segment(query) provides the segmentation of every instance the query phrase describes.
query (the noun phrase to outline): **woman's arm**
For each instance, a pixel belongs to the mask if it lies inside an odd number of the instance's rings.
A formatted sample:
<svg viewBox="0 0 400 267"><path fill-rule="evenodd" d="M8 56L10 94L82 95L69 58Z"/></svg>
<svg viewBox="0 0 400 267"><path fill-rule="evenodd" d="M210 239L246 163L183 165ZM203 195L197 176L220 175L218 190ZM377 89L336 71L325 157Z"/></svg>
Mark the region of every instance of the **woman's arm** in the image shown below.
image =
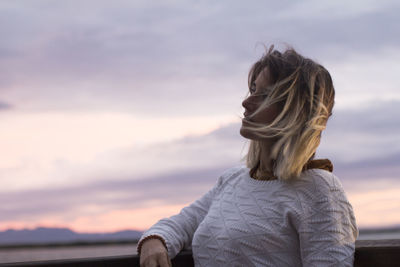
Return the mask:
<svg viewBox="0 0 400 267"><path fill-rule="evenodd" d="M301 217L298 224L298 232L303 266L353 266L355 247L355 242L358 235L358 230L352 207L347 198L339 180L332 174L325 172L325 174L318 177L309 191L308 197L303 197L301 202L304 212ZM301 194L305 196L308 194Z"/></svg>
<svg viewBox="0 0 400 267"><path fill-rule="evenodd" d="M167 248L168 254L171 259L175 257L184 247L190 247L194 233L199 225L206 215L208 211L213 199L217 192L225 181L234 174L238 172L239 168L232 168L223 173L218 179L214 187L199 199L190 205L182 209L179 214L166 218L160 220L147 231L144 233L139 242L138 247L140 247L142 242L147 236L154 235L160 236L165 242Z"/></svg>

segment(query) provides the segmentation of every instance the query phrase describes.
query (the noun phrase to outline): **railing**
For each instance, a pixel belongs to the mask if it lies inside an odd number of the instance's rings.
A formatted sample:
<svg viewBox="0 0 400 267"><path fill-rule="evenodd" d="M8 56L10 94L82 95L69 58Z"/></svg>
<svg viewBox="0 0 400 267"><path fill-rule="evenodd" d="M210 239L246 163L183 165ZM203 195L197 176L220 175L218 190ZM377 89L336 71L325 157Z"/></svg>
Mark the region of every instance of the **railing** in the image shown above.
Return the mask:
<svg viewBox="0 0 400 267"><path fill-rule="evenodd" d="M400 239L395 239L393 240L356 240L356 247L354 266L359 267L380 267L400 267ZM15 266L22 267L29 266L52 267L111 267L128 266L135 267L139 267L139 257L136 255L132 256L118 256L98 258L74 259L31 262L0 264L0 266ZM172 261L174 267L189 267L194 266L191 251L181 251Z"/></svg>

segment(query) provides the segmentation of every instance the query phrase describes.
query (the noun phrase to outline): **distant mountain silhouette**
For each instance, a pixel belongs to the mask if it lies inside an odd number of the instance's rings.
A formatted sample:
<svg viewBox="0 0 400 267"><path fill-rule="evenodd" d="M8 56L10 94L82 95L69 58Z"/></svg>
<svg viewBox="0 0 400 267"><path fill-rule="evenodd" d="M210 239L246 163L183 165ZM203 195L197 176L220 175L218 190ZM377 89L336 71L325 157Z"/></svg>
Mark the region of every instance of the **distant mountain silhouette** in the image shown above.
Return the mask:
<svg viewBox="0 0 400 267"><path fill-rule="evenodd" d="M85 242L108 241L133 241L138 240L143 232L131 230L120 231L112 233L77 233L67 228L50 228L40 227L32 230L29 229L17 230L10 229L5 231L0 232L0 245L19 244L34 244L57 243Z"/></svg>

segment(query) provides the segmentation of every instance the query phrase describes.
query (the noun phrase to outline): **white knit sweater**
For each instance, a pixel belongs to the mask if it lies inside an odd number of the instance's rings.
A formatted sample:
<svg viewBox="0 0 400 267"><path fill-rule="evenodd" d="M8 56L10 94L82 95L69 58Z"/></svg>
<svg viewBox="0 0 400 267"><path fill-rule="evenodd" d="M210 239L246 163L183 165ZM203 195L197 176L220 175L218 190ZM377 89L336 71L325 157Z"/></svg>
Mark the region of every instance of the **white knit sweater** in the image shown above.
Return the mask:
<svg viewBox="0 0 400 267"><path fill-rule="evenodd" d="M264 181L252 179L249 175L249 169L242 167L236 167L225 171L211 190L188 207L183 208L179 214L161 220L144 233L141 239L153 234L159 235L165 240L170 258L174 258L182 248L192 248L195 266L328 266L353 266L355 241L358 236L358 230L352 208L337 177L325 170L315 169L304 171L296 181L288 182L278 180Z"/></svg>

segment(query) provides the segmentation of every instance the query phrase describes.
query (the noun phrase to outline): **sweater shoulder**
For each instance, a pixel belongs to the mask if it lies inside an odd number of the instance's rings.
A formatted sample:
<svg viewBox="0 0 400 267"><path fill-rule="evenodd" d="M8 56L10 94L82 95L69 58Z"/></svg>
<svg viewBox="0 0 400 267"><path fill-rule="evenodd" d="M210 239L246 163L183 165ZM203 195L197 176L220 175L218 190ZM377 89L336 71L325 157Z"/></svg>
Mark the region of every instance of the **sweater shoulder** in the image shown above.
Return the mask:
<svg viewBox="0 0 400 267"><path fill-rule="evenodd" d="M337 176L330 172L320 169L311 169L304 172L301 176L296 185L296 189L300 202L300 204L304 212L301 219L301 224L306 225L317 221L321 218L325 217L324 222L321 227L327 227L326 225L330 223L333 227L337 227L337 224L346 225L342 227L348 229L348 236L350 236L354 242L358 235L358 230L352 206L348 199L341 182ZM317 223L312 227L319 227Z"/></svg>
<svg viewBox="0 0 400 267"><path fill-rule="evenodd" d="M318 202L322 199L327 199L325 198L340 200L348 203L348 200L344 190L342 184L337 176L330 172L320 169L309 169L311 170L304 171L299 178L295 183L295 187L299 197L302 202L306 202L309 204Z"/></svg>
<svg viewBox="0 0 400 267"><path fill-rule="evenodd" d="M246 166L242 165L238 165L238 166L233 167L225 170L220 176L217 181L217 186L220 187L227 183L227 182L231 181L247 172L248 172L248 168Z"/></svg>
<svg viewBox="0 0 400 267"><path fill-rule="evenodd" d="M302 173L299 179L299 185L303 186L311 190L321 192L327 191L338 190L343 191L343 187L338 177L331 172L325 170L319 169L311 169Z"/></svg>

